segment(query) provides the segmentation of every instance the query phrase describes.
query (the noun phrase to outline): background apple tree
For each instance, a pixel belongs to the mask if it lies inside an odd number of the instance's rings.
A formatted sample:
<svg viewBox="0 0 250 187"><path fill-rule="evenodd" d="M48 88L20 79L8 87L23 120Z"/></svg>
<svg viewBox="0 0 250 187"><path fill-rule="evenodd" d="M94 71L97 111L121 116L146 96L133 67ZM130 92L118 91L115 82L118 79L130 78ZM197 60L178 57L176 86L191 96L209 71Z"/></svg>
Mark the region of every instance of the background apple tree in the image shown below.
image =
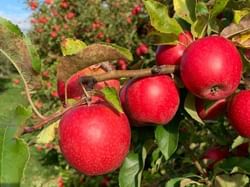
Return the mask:
<svg viewBox="0 0 250 187"><path fill-rule="evenodd" d="M250 182L249 175L250 169L248 127L235 128L228 121L233 121L234 111L229 109L235 94L249 89L250 85L250 0L172 0L146 0L142 1L96 0L75 1L71 0L47 0L41 1L27 0L27 7L33 10L31 21L33 27L29 33L23 34L18 27L7 20L0 18L0 125L0 186L77 186L119 186L124 187L183 186L249 186ZM78 106L89 104L87 98L92 94L102 98L117 111L124 113L130 118L131 140L129 151L121 166L113 172L98 176L88 176L72 168L65 159L59 146L58 128L61 117L67 112ZM196 97L186 85L180 72L183 60L182 55L188 47L199 39L214 35L230 39L239 52L242 63L241 79L235 91L226 98L215 100L206 100ZM123 100L121 91L131 84L130 80L134 77L152 77L163 76L158 74L169 74L179 91L178 110L167 124L151 124L145 126L132 118L128 111L133 109L133 103ZM105 87L80 90L84 99L72 97L70 92L59 91L58 82L62 80L69 89L72 75L84 69L90 73L80 75L82 84L91 85L92 81L106 81ZM249 125L250 111L247 102L250 98L245 97L240 112L244 116L242 124ZM159 54L161 50L170 49L168 58L171 63L167 65ZM115 89L110 87L115 86L107 81L117 79L120 85ZM194 68L187 76L192 77L198 73ZM152 102L152 113L157 102ZM213 91L217 91L218 87L214 87ZM209 70L203 69L201 73Z"/></svg>

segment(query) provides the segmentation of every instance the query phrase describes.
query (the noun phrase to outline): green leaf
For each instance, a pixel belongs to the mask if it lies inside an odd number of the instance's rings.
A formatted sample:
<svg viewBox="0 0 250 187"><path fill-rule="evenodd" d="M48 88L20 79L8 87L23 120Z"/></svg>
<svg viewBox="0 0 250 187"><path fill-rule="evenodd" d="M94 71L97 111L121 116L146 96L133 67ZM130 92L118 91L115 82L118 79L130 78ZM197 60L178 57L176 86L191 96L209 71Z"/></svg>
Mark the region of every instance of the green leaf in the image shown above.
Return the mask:
<svg viewBox="0 0 250 187"><path fill-rule="evenodd" d="M1 99L0 106L0 175L1 187L14 186L19 186L21 180L23 176L24 169L29 157L29 152L28 145L22 139L15 137L18 130L31 115L31 110L26 108L20 105L27 103L26 101L21 93L22 90L18 89L10 89L1 94L0 95L0 101Z"/></svg>
<svg viewBox="0 0 250 187"><path fill-rule="evenodd" d="M127 157L126 157L122 166L119 173L119 186L122 187L139 187L141 186L141 182L142 174L144 168L146 156L147 155L146 150L143 146L141 153L138 153L130 152Z"/></svg>
<svg viewBox="0 0 250 187"><path fill-rule="evenodd" d="M226 6L229 1L230 0L215 0L215 2L211 11L210 12L210 19L214 18L222 12Z"/></svg>
<svg viewBox="0 0 250 187"><path fill-rule="evenodd" d="M41 144L46 144L51 142L55 139L56 131L59 125L59 121L56 122L43 129L38 135L36 141L36 143Z"/></svg>
<svg viewBox="0 0 250 187"><path fill-rule="evenodd" d="M157 170L159 170L162 163L163 157L159 148L157 148L152 152L151 161L151 173L153 174L157 172L159 171Z"/></svg>
<svg viewBox="0 0 250 187"><path fill-rule="evenodd" d="M185 110L192 118L193 119L202 124L204 124L204 123L200 117L198 116L195 105L195 96L191 95L193 94L188 93L188 95L187 95L185 100L184 107Z"/></svg>
<svg viewBox="0 0 250 187"><path fill-rule="evenodd" d="M104 96L104 99L115 108L118 112L123 113L123 110L120 102L119 97L115 88L107 87L106 87L101 90L101 91Z"/></svg>
<svg viewBox="0 0 250 187"><path fill-rule="evenodd" d="M249 182L249 179L247 175L239 174L230 175L222 174L224 175L219 175L215 177L214 186L215 187L242 187L246 186Z"/></svg>
<svg viewBox="0 0 250 187"><path fill-rule="evenodd" d="M178 178L173 178L168 181L167 182L165 185L165 187L175 187L179 186L181 180L185 178L181 177L176 177Z"/></svg>
<svg viewBox="0 0 250 187"><path fill-rule="evenodd" d="M189 23L192 24L194 22L195 18L195 7L196 1L190 0L173 0L174 8L175 12L175 16L179 17L183 19Z"/></svg>
<svg viewBox="0 0 250 187"><path fill-rule="evenodd" d="M188 182L192 181L192 182L197 184L198 183L189 179L189 178L193 177L191 178L196 178L200 179L200 176L195 174L189 173L185 174L183 177L179 177L173 178L167 181L167 184L166 182L165 187L179 187L182 180L182 185L184 181L185 183L185 179L187 182L190 181Z"/></svg>
<svg viewBox="0 0 250 187"><path fill-rule="evenodd" d="M72 55L63 57L59 57L58 59L60 62L57 66L57 79L61 81L65 82L75 73L87 67L104 62L109 61L109 62L120 59L125 59L129 62L132 58L132 54L126 49L112 44L113 45L99 44L92 44L79 51L77 54Z"/></svg>
<svg viewBox="0 0 250 187"><path fill-rule="evenodd" d="M209 13L209 11L207 7L206 3L202 2L197 2L196 6L195 7L195 13L197 18L203 16L207 16Z"/></svg>
<svg viewBox="0 0 250 187"><path fill-rule="evenodd" d="M75 39L69 38L65 39L61 44L61 49L63 56L76 54L86 47L87 46L83 41Z"/></svg>
<svg viewBox="0 0 250 187"><path fill-rule="evenodd" d="M178 42L178 36L174 34L167 34L156 31L152 31L154 32L150 32L148 35L149 40L153 43L157 45L176 45Z"/></svg>
<svg viewBox="0 0 250 187"><path fill-rule="evenodd" d="M179 125L177 124L174 121L164 126L157 126L155 132L155 138L160 150L164 156L167 161L176 150L178 146L179 136Z"/></svg>
<svg viewBox="0 0 250 187"><path fill-rule="evenodd" d="M250 14L250 9L248 8L244 9L238 10L233 10L234 14L234 23L239 24L240 20L245 16L249 14Z"/></svg>
<svg viewBox="0 0 250 187"><path fill-rule="evenodd" d="M23 34L19 27L8 20L4 18L0 17L0 25L6 28L11 32L16 34L17 35L21 37L23 37Z"/></svg>
<svg viewBox="0 0 250 187"><path fill-rule="evenodd" d="M208 14L209 12L207 6L204 2L198 2L195 8L196 18L195 22L191 25L191 29L192 35L196 38L201 38L205 36L207 31L208 23Z"/></svg>
<svg viewBox="0 0 250 187"><path fill-rule="evenodd" d="M249 173L250 173L250 160L249 158L239 157L232 157L225 159L221 162L217 164L215 169L217 170L221 169L225 171L226 172L230 172L234 169L232 168L238 167Z"/></svg>
<svg viewBox="0 0 250 187"><path fill-rule="evenodd" d="M42 63L39 55L38 54L37 50L33 44L32 43L30 39L31 38L25 37L25 41L26 43L27 49L31 58L32 67L34 71L35 70L38 74L41 70L41 63Z"/></svg>
<svg viewBox="0 0 250 187"><path fill-rule="evenodd" d="M244 8L250 8L250 0L230 0L227 5L227 8L236 10L240 10Z"/></svg>
<svg viewBox="0 0 250 187"><path fill-rule="evenodd" d="M131 52L127 49L122 47L115 44L106 44L107 46L111 46L115 49L121 54L129 61L133 61L133 56Z"/></svg>
<svg viewBox="0 0 250 187"><path fill-rule="evenodd" d="M231 146L232 150L233 149L246 142L248 142L248 139L241 136L238 136L238 137L234 139L233 144Z"/></svg>
<svg viewBox="0 0 250 187"><path fill-rule="evenodd" d="M169 17L168 12L168 7L154 0L144 0L144 4L148 13L150 17L151 24L156 30L161 32L164 33L173 34L177 35L183 31L183 30L179 24L178 23L176 19L172 18Z"/></svg>

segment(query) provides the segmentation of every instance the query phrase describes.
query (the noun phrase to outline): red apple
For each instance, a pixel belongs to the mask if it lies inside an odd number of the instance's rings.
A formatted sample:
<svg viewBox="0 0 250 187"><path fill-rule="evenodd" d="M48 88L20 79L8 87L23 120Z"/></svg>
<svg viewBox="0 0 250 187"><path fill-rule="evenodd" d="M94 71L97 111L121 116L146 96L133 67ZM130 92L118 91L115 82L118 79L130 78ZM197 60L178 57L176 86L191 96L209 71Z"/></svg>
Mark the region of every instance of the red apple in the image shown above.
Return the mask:
<svg viewBox="0 0 250 187"><path fill-rule="evenodd" d="M236 147L233 151L234 155L240 157L245 157L249 156L248 147L249 149L249 143L247 142L245 143L243 143Z"/></svg>
<svg viewBox="0 0 250 187"><path fill-rule="evenodd" d="M57 33L56 31L52 31L50 34L51 38L56 38L58 34Z"/></svg>
<svg viewBox="0 0 250 187"><path fill-rule="evenodd" d="M178 39L179 37L179 44L175 45L164 45L158 46L156 53L156 61L157 65L174 65L179 64L182 56L186 48L193 40L192 36L190 32L186 31L187 32L180 33Z"/></svg>
<svg viewBox="0 0 250 187"><path fill-rule="evenodd" d="M136 53L138 56L142 56L148 53L149 51L148 46L146 44L142 43L136 48Z"/></svg>
<svg viewBox="0 0 250 187"><path fill-rule="evenodd" d="M233 96L229 102L227 110L227 116L229 120L230 123L238 133L242 136L250 138L250 90L243 90Z"/></svg>
<svg viewBox="0 0 250 187"><path fill-rule="evenodd" d="M244 54L247 59L250 60L250 49L245 49Z"/></svg>
<svg viewBox="0 0 250 187"><path fill-rule="evenodd" d="M227 148L213 147L211 148L210 148L204 153L203 158L204 159L208 159L209 163L208 168L211 169L213 168L216 163L229 156L230 154L229 150Z"/></svg>
<svg viewBox="0 0 250 187"><path fill-rule="evenodd" d="M64 182L62 177L60 175L57 180L57 187L64 187Z"/></svg>
<svg viewBox="0 0 250 187"><path fill-rule="evenodd" d="M86 68L78 72L72 76L71 77L68 82L67 89L67 98L70 98L77 99L81 98L83 94L84 94L81 86L79 82L79 78L83 76L92 76L90 75L105 73L106 71L101 68L97 68L89 67L90 68ZM120 84L119 80L109 80L107 81L99 82L96 84L94 86L95 89L101 89L108 86L109 87L114 87L118 92L120 88ZM63 101L65 100L65 83L62 81L58 80L57 84L57 88L58 94L62 102Z"/></svg>
<svg viewBox="0 0 250 187"><path fill-rule="evenodd" d="M196 97L195 100L195 104L197 112L199 116L202 120L214 120L221 116L225 114L226 108L226 103L227 105L226 99L223 99L215 101L216 102L212 101L204 100Z"/></svg>
<svg viewBox="0 0 250 187"><path fill-rule="evenodd" d="M124 59L120 59L117 61L118 69L122 70L126 70L128 65L126 61Z"/></svg>
<svg viewBox="0 0 250 187"><path fill-rule="evenodd" d="M54 0L44 0L44 3L48 5L52 4Z"/></svg>
<svg viewBox="0 0 250 187"><path fill-rule="evenodd" d="M241 57L236 47L228 40L220 36L208 36L193 42L189 46L185 51L182 57L180 65L180 72L182 80L186 88L195 95L203 99L213 100L217 100L225 98L232 94L236 89L240 82L242 70L242 66Z"/></svg>
<svg viewBox="0 0 250 187"><path fill-rule="evenodd" d="M133 83L133 79L131 79L129 80L123 84L123 86L120 90L119 95L120 101L122 106L126 113L126 92L128 87L131 83L132 81Z"/></svg>
<svg viewBox="0 0 250 187"><path fill-rule="evenodd" d="M74 18L76 14L73 12L68 12L66 15L66 19L70 20Z"/></svg>
<svg viewBox="0 0 250 187"><path fill-rule="evenodd" d="M127 112L128 110L128 115L134 120L140 123L141 127L146 123L153 123L159 125L164 125L168 123L174 116L177 111L180 102L178 90L173 80L169 76L165 75L158 75L154 76L139 78L134 80L127 86L125 96L125 107Z"/></svg>
<svg viewBox="0 0 250 187"><path fill-rule="evenodd" d="M63 155L70 165L79 171L89 176L106 174L115 170L121 165L129 150L131 133L128 120L125 114L121 113L119 114L107 105L108 104L101 103L88 106L85 105L77 107L65 113L62 118L59 125L59 144Z"/></svg>
<svg viewBox="0 0 250 187"><path fill-rule="evenodd" d="M135 15L139 14L142 8L140 5L137 5L132 9L131 14L135 16Z"/></svg>
<svg viewBox="0 0 250 187"><path fill-rule="evenodd" d="M48 18L44 16L42 16L37 19L38 23L45 24L48 22Z"/></svg>
<svg viewBox="0 0 250 187"><path fill-rule="evenodd" d="M185 31L183 32L178 35L178 39L179 43L187 47L189 45L194 41L194 39L191 32L187 31Z"/></svg>
<svg viewBox="0 0 250 187"><path fill-rule="evenodd" d="M61 2L60 5L61 8L66 9L70 6L69 5L67 2Z"/></svg>
<svg viewBox="0 0 250 187"><path fill-rule="evenodd" d="M37 9L39 5L38 2L39 1L31 0L28 2L28 3L31 9L33 10Z"/></svg>

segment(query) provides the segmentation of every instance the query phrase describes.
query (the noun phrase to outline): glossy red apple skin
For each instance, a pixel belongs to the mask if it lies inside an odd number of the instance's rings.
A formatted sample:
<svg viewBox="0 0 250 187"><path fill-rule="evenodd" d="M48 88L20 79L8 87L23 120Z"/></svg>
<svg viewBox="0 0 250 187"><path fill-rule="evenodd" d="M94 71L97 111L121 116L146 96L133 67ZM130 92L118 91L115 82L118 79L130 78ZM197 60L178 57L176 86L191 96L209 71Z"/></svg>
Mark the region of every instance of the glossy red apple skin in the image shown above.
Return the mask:
<svg viewBox="0 0 250 187"><path fill-rule="evenodd" d="M87 76L104 73L107 72L101 68L96 68L88 67L90 68L86 68L74 74L69 80L67 88L67 98L70 98L77 99L81 98L83 94L84 94L81 86L79 82L79 78L83 76ZM98 82L98 83L94 85L94 89L99 89L99 90L107 86L115 88L118 92L120 88L120 84L119 80L107 80L109 81ZM57 90L61 101L64 101L65 99L65 90L64 92L65 86L65 82L58 80L57 83Z"/></svg>
<svg viewBox="0 0 250 187"><path fill-rule="evenodd" d="M130 83L126 89L125 98L125 108L128 113L129 117L138 122L138 126L143 126L149 123L157 125L166 125L174 116L179 106L180 101L179 96L179 92L173 80L169 76L165 75L158 75L154 76L139 78L134 80Z"/></svg>
<svg viewBox="0 0 250 187"><path fill-rule="evenodd" d="M207 149L203 156L203 159L208 159L209 163L208 168L211 169L213 168L216 163L225 158L229 156L230 154L229 150L226 148L217 147L214 147Z"/></svg>
<svg viewBox="0 0 250 187"><path fill-rule="evenodd" d="M250 90L243 90L233 96L229 102L227 109L227 116L229 120L230 123L238 133L242 136L250 138Z"/></svg>
<svg viewBox="0 0 250 187"><path fill-rule="evenodd" d="M187 47L187 46L193 42L194 40L194 39L191 32L187 31L185 31L181 33L178 35L178 40L180 43L181 44Z"/></svg>
<svg viewBox="0 0 250 187"><path fill-rule="evenodd" d="M156 53L156 64L159 65L175 65L180 64L180 61L183 54L186 48L193 40L192 36L190 32L184 32L180 34L179 35L179 44L175 45L164 45L158 46Z"/></svg>
<svg viewBox="0 0 250 187"><path fill-rule="evenodd" d="M218 36L210 36L194 41L185 51L182 57L180 65L180 72L182 80L186 88L192 93L198 97L204 99L213 100L217 100L225 98L232 94L236 89L240 82L242 70L242 66L241 57L235 46L228 40L222 37Z"/></svg>
<svg viewBox="0 0 250 187"><path fill-rule="evenodd" d="M210 106L206 107L206 103L209 102L209 103L212 101L207 101L196 97L195 100L195 104L196 110L199 116L202 120L214 120L225 114L227 103L226 99L221 99L211 103Z"/></svg>
<svg viewBox="0 0 250 187"><path fill-rule="evenodd" d="M60 122L59 127L59 144L63 155L70 165L79 171L89 176L106 174L115 170L121 165L129 150L131 134L129 123L125 114L119 114L112 109L108 105L101 103L88 106L85 105L77 107L65 113Z"/></svg>
<svg viewBox="0 0 250 187"><path fill-rule="evenodd" d="M158 47L156 53L156 59L157 65L176 65L180 63L180 60L186 48L184 45L180 44L178 45L173 46L169 45L163 45Z"/></svg>

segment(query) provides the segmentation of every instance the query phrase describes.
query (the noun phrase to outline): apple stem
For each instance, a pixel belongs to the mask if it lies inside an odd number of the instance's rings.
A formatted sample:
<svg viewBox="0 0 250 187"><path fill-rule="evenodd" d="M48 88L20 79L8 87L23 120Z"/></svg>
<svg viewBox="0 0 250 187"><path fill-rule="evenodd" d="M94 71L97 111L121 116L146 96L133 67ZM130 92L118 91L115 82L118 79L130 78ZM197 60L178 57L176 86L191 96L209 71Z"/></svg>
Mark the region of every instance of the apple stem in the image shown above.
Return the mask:
<svg viewBox="0 0 250 187"><path fill-rule="evenodd" d="M82 89L85 96L85 97L82 98L86 101L86 102L88 106L90 105L91 101L91 97L88 93L84 85L85 84L82 84L81 80L80 83Z"/></svg>
<svg viewBox="0 0 250 187"><path fill-rule="evenodd" d="M76 103L72 105L67 107L62 109L64 110L58 111L48 116L44 119L40 121L36 124L32 126L25 126L20 129L19 135L31 133L35 131L39 130L45 126L46 124L50 124L54 122L55 122L60 119L62 115L73 108L88 103L84 100L86 99L81 99Z"/></svg>
<svg viewBox="0 0 250 187"><path fill-rule="evenodd" d="M151 68L148 68L136 70L113 70L109 72L101 74L88 76L81 77L80 80L83 84L86 84L86 82L89 86L89 81L93 81L91 82L94 83L112 79L128 78L135 77L141 77L148 76L156 74L168 74L173 73L179 70L179 66L175 65L164 65L160 66L155 66Z"/></svg>

